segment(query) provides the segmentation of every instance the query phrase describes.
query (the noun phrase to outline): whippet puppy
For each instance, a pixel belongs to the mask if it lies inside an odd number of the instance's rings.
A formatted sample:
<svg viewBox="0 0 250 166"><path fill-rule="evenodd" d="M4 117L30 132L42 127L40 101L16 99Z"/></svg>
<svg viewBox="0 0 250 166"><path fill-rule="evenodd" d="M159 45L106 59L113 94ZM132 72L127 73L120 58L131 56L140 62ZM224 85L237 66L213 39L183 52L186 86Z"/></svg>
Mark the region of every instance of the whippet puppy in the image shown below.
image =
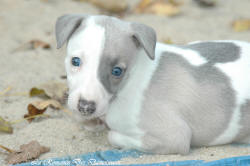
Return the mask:
<svg viewBox="0 0 250 166"><path fill-rule="evenodd" d="M61 47L67 42L67 55L65 61L69 91L68 105L78 120L85 122L86 128L94 130L104 129L104 121L109 128L108 139L112 145L126 149L130 148L161 154L169 154L174 153L187 154L191 146L206 146L226 144L234 142L243 143L250 143L250 44L246 42L225 40L226 41L215 41L195 42L184 45L168 45L157 42L155 30L143 24L123 21L113 17L103 16L92 16L76 14L72 15L65 15L59 18L56 23L56 32L57 48Z"/></svg>

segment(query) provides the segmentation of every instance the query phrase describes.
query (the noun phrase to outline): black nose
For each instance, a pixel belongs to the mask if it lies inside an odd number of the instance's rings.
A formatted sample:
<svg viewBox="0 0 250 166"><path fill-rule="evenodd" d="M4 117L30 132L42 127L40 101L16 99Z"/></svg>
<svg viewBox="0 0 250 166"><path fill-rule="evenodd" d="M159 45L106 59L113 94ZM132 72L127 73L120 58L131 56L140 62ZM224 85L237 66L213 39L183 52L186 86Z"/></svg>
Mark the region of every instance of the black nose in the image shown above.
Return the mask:
<svg viewBox="0 0 250 166"><path fill-rule="evenodd" d="M96 109L96 105L95 102L91 101L88 101L84 99L80 99L78 103L78 110L84 115L89 115L94 113Z"/></svg>

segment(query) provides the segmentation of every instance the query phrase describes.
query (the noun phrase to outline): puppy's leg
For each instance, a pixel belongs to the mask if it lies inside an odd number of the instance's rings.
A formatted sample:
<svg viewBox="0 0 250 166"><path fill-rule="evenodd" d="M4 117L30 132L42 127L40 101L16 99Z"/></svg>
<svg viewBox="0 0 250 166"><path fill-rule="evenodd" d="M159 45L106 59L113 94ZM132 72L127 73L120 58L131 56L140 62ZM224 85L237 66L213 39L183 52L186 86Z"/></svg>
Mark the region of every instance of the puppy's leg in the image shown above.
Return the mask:
<svg viewBox="0 0 250 166"><path fill-rule="evenodd" d="M174 153L186 154L189 152L192 133L190 128L189 127L186 123L186 122L180 119L175 119L174 121L170 121L167 123L161 124L162 128L153 128L153 130L145 132L147 134L143 136L142 135L141 139L130 136L125 135L121 133L114 131L109 131L108 136L109 141L111 145L121 148L126 149L135 149L146 152L161 154L176 154Z"/></svg>
<svg viewBox="0 0 250 166"><path fill-rule="evenodd" d="M141 141L138 139L136 139L132 137L125 135L115 131L111 130L112 131L109 131L108 135L108 139L111 145L117 148L130 149L136 149L134 148L138 149L141 145Z"/></svg>
<svg viewBox="0 0 250 166"><path fill-rule="evenodd" d="M149 128L151 129L144 133L148 133L144 136L143 143L143 145L144 151L153 152L153 153L162 154L173 154L177 153L184 154L188 154L190 149L191 140L192 134L192 132L190 128L186 122L177 116L170 116L168 120L164 120L160 122L158 121L159 124L151 124L155 126L153 127L155 128Z"/></svg>

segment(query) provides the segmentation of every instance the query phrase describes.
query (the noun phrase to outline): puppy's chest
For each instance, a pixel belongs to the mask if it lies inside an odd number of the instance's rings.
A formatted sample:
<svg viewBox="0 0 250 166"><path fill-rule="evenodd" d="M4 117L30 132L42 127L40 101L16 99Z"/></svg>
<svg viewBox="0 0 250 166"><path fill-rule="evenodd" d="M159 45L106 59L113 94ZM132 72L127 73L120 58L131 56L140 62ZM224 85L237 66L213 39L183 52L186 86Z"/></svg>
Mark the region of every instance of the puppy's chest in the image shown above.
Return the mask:
<svg viewBox="0 0 250 166"><path fill-rule="evenodd" d="M140 110L140 104L135 100L123 98L113 102L110 106L106 117L106 122L111 129L114 130L124 133L129 134L136 134L140 133L140 131L138 127L139 122Z"/></svg>

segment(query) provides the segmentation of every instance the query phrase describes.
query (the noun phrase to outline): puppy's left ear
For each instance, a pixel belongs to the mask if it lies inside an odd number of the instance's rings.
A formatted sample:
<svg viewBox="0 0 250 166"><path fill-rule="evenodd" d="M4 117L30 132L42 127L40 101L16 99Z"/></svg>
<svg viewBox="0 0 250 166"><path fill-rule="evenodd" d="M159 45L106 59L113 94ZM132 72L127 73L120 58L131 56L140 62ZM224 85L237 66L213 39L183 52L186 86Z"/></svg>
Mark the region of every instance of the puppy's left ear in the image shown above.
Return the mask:
<svg viewBox="0 0 250 166"><path fill-rule="evenodd" d="M156 34L156 33L153 28L150 27L146 25L138 23L131 23L131 27L133 32L132 33L133 40L134 40L137 46L143 48L150 59L154 60L155 56L155 48L157 39Z"/></svg>
<svg viewBox="0 0 250 166"><path fill-rule="evenodd" d="M66 41L68 41L71 36L81 24L83 20L85 20L87 17L87 15L81 14L67 14L62 16L57 19L55 29L57 45L57 48L61 48Z"/></svg>

